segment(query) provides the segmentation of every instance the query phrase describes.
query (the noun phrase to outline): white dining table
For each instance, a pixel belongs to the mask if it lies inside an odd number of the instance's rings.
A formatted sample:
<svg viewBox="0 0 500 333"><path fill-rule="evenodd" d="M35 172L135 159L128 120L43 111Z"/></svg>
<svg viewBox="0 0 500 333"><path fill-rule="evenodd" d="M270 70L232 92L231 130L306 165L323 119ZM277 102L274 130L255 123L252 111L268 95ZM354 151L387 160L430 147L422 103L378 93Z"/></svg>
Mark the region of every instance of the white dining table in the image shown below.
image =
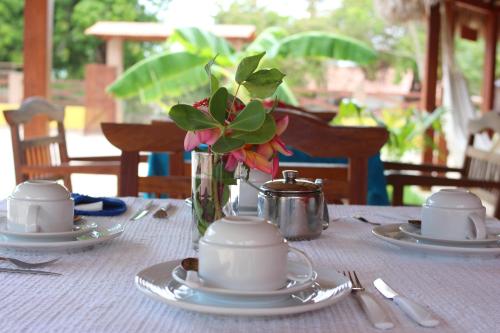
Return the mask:
<svg viewBox="0 0 500 333"><path fill-rule="evenodd" d="M0 273L0 332L232 332L381 332L372 327L355 299L348 297L333 305L320 310L294 315L271 317L237 317L209 315L182 310L147 297L134 286L134 277L139 271L159 263L196 255L191 244L191 211L182 200L154 200L157 207L169 202L178 208L168 220L155 219L150 214L137 221L129 221L130 216L146 203L144 198L123 198L128 206L127 213L117 217L88 218L99 223L119 222L125 225L125 232L118 238L90 249L53 253L24 252L0 249L0 256L9 256L34 261L57 257L62 259L44 270L62 273L62 276L49 276ZM371 232L372 226L350 218L354 213L381 223L396 223L398 219L419 218L419 207L390 207L331 205L329 210L332 221L320 238L310 241L293 242L294 246L306 252L317 266L334 270L355 270L367 289L388 312L395 325L391 332L500 332L500 262L498 258L486 258L432 255L397 248L374 237ZM373 287L372 281L379 277L406 296L429 308L441 323L437 328L421 328L399 310L396 305L382 297Z"/></svg>

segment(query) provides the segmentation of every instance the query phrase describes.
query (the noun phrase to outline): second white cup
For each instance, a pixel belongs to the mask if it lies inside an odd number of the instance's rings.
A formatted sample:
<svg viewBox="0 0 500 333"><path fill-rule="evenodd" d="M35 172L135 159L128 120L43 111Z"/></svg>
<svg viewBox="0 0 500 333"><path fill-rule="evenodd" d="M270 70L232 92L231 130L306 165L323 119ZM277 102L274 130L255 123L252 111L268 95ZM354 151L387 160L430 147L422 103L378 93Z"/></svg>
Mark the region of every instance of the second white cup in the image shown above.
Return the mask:
<svg viewBox="0 0 500 333"><path fill-rule="evenodd" d="M266 220L256 217L228 216L212 224L207 230L199 243L199 274L202 280L208 285L216 287L236 290L263 291L277 290L285 286L288 279L303 282L309 280L313 273L312 263L308 256L299 250L288 246L288 244L281 234L278 228ZM306 273L298 275L289 273L287 265L289 253L293 253L303 261L306 268Z"/></svg>
<svg viewBox="0 0 500 333"><path fill-rule="evenodd" d="M481 201L475 194L463 189L444 189L431 195L423 206L421 219L422 221L421 232L423 236L446 240L460 240L485 239L487 235L486 230L485 218L486 210Z"/></svg>

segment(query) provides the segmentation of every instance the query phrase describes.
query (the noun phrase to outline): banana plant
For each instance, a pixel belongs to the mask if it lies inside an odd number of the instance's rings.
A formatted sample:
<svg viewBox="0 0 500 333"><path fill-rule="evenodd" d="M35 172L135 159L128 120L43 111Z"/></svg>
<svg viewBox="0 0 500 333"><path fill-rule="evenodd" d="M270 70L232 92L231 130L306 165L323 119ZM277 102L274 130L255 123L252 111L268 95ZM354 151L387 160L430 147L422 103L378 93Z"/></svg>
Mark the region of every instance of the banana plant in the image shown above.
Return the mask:
<svg viewBox="0 0 500 333"><path fill-rule="evenodd" d="M267 51L267 59L290 58L318 58L342 60L348 60L361 64L367 64L375 60L377 56L376 52L368 46L357 40L336 34L312 31L288 35L284 29L273 27L265 30L255 38L255 40L240 51L235 50L225 39L198 28L177 28L165 44L165 50L161 53L142 60L128 69L113 83L108 88L108 92L118 98L139 97L143 103L160 102L164 97L175 98L200 88L211 81L211 75L218 79L233 79L237 63L250 55ZM274 97L293 105L298 105L297 100L287 84L283 82L277 89ZM215 58L208 76L202 65Z"/></svg>

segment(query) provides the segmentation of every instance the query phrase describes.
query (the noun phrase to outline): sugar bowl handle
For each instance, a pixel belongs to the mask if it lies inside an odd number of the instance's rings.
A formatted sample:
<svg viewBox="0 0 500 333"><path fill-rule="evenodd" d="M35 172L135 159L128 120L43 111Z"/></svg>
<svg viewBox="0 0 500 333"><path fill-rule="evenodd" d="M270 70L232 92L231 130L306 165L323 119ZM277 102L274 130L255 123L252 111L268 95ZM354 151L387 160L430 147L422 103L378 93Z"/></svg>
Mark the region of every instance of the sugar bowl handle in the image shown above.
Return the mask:
<svg viewBox="0 0 500 333"><path fill-rule="evenodd" d="M307 274L296 274L288 273L287 276L288 279L302 283L307 281L311 279L313 275L313 271L312 262L308 256L303 252L302 251L292 247L289 247L289 252L291 252L295 254L302 259L302 260L307 266Z"/></svg>

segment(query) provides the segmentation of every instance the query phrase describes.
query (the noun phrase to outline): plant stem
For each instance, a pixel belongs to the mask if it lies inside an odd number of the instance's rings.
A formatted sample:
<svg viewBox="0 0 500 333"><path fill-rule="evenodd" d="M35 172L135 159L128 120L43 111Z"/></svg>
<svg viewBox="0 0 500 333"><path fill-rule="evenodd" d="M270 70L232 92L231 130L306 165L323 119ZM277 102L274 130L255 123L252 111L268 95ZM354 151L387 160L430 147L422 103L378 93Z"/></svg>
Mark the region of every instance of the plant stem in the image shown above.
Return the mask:
<svg viewBox="0 0 500 333"><path fill-rule="evenodd" d="M236 91L234 95L234 97L230 107L230 114L233 111L235 103L237 96L238 93L241 86L241 84L238 84ZM237 111L235 110L234 110L235 112Z"/></svg>

